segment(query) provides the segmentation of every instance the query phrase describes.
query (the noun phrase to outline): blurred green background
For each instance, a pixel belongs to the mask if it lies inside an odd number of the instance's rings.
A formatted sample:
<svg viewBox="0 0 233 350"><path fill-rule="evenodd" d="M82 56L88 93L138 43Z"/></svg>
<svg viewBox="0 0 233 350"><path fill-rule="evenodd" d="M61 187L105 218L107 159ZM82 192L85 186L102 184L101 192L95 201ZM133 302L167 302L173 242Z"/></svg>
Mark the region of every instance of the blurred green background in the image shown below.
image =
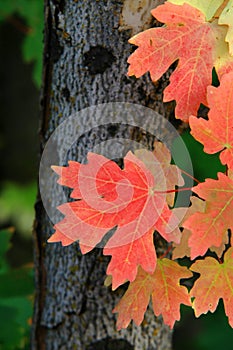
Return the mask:
<svg viewBox="0 0 233 350"><path fill-rule="evenodd" d="M1 82L0 103L0 151L1 161L0 184L0 350L8 350L29 349L30 325L32 321L33 299L33 271L32 230L34 215L34 205L36 198L36 185L39 160L38 156L39 140L37 133L39 124L39 90L41 83L43 16L43 0L0 0L0 78ZM190 308L182 307L182 320L176 323L173 340L173 350L218 350L223 347L227 350L233 349L233 331L229 326L224 312L222 302L215 313L195 319ZM182 137L188 148L192 158L194 170L194 176L201 181L208 177L216 178L217 171L225 171L218 159L218 155L211 156L204 154L202 146L191 137L187 130ZM186 159L180 159L180 167L185 170L186 166Z"/></svg>
<svg viewBox="0 0 233 350"><path fill-rule="evenodd" d="M43 0L0 0L0 79L1 83L0 96L0 153L1 161L0 184L0 350L8 350L29 349L30 327L32 320L34 286L33 277L32 230L34 215L34 205L36 198L36 183L39 159L38 151L39 99L39 89L41 82L43 35Z"/></svg>

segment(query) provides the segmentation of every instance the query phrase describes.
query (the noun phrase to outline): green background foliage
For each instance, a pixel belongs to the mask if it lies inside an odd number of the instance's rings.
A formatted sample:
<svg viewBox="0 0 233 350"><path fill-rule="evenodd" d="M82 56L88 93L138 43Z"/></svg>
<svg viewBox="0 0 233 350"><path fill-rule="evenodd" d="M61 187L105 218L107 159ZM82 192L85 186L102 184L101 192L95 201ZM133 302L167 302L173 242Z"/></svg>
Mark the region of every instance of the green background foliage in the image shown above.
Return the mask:
<svg viewBox="0 0 233 350"><path fill-rule="evenodd" d="M188 151L192 162L193 168L193 174L196 179L201 182L205 181L206 178L210 178L217 179L217 172L225 172L226 167L222 165L219 159L219 154L208 154L203 151L203 145L194 139L190 133L189 128L183 132L181 136ZM174 140L172 152L176 154L181 155L178 159L177 164L182 170L188 171L187 164L188 164L188 160L181 156L183 153L181 148L181 143Z"/></svg>
<svg viewBox="0 0 233 350"><path fill-rule="evenodd" d="M33 172L27 173L27 168L24 166L25 180L17 177L18 169L14 169L10 179L4 175L8 171L2 171L0 182L0 228L0 275L0 350L29 350L30 329L33 307L34 284L31 241L31 236L34 213L33 207L36 199L36 177L32 177ZM7 42L9 32L15 31L17 38L23 38L21 44L21 57L25 65L32 65L32 73L30 78L25 73L25 79L30 87L30 79L38 90L41 84L42 69L43 29L43 0L0 0L0 23L1 37ZM0 149L8 151L8 136L6 131L10 128L14 129L15 115L5 115L12 108L4 108L2 103L0 107L5 120L1 128ZM18 152L22 165L29 161L27 154ZM28 146L28 140L19 136L20 147L23 142ZM15 42L6 45L2 44L3 49L14 46ZM17 96L12 96L10 103L17 103ZM39 108L39 99L35 108L38 118ZM16 81L10 83L21 86L15 76ZM12 158L12 163L21 164L16 159ZM3 91L8 90L1 81ZM12 86L12 91L17 91L17 88ZM25 126L17 129L19 133ZM32 117L29 113L25 120ZM17 56L17 44L14 51ZM8 123L13 123L6 126L6 118ZM6 57L1 51L1 57ZM9 73L9 79L13 78ZM3 160L2 166L6 165Z"/></svg>
<svg viewBox="0 0 233 350"><path fill-rule="evenodd" d="M33 61L34 63L33 75L32 78L37 87L40 87L41 83L42 69L42 59L43 37L43 0L2 0L0 3L0 23L5 20L9 22L18 27L18 29L22 31L26 34L23 42L22 49L23 58L25 62L29 62Z"/></svg>
<svg viewBox="0 0 233 350"><path fill-rule="evenodd" d="M10 241L12 237L13 231L12 229L7 229L3 230L0 230L0 316L0 349L7 350L29 349L29 339L32 310L32 298L34 285L33 280L33 271L32 264L27 266L16 268L11 268L6 258L6 254L10 247L11 246Z"/></svg>

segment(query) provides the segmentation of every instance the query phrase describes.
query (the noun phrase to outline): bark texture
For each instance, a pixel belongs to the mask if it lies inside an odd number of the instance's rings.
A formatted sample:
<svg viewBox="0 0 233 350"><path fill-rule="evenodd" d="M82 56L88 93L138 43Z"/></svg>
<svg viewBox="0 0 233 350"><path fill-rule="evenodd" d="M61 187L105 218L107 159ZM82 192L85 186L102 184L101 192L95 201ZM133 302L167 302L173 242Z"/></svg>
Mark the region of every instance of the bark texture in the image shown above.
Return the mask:
<svg viewBox="0 0 233 350"><path fill-rule="evenodd" d="M168 119L172 119L172 107L169 103L165 107L162 101L162 92L169 80L166 75L153 85L148 75L140 79L127 77L127 59L132 51L132 46L128 44L128 40L135 31L142 30L152 24L156 25L148 15L150 9L162 3L162 1L84 0L45 0L45 26L44 81L42 104L41 137L41 152L54 129L71 114L87 107L107 102L128 102L140 104L149 107L163 115ZM116 318L112 311L123 291L120 289L114 293L103 285L108 258L101 255L101 250L97 249L82 257L77 244L62 248L60 244L46 244L47 239L53 232L52 225L44 210L40 197L36 204L35 237L36 296L31 348L41 350L69 350L73 349L90 350L106 349L163 350L171 350L171 331L163 323L161 318L156 319L150 306L147 312L143 323L139 328L132 324L128 329L117 332L115 328ZM92 149L97 142L108 139L109 135L121 138L138 137L131 127L127 129L119 124L112 128L103 127L84 133L67 157L83 162L88 151ZM57 202L56 192L51 200Z"/></svg>

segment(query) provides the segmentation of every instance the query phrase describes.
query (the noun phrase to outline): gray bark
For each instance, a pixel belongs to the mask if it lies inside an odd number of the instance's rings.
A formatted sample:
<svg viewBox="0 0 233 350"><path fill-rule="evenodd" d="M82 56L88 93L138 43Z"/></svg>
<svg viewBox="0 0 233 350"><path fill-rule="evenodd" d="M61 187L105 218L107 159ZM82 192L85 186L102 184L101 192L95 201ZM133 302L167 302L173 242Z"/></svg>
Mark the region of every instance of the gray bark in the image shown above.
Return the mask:
<svg viewBox="0 0 233 350"><path fill-rule="evenodd" d="M90 0L77 1L65 0L45 0L45 26L44 81L42 104L41 137L41 152L43 150L47 140L56 127L70 115L89 106L107 102L128 102L140 104L149 107L163 115L168 119L172 119L172 107L169 103L165 107L162 101L162 92L167 83L167 75L153 85L148 75L138 79L127 77L127 59L132 51L132 46L128 44L128 40L135 32L140 31L152 24L152 20L148 15L150 9L158 5L162 1ZM47 240L54 231L51 223L45 212L40 197L36 204L35 237L36 294L32 335L31 348L41 350L70 349L95 350L102 349L171 350L171 332L161 319L155 317L151 308L149 307L142 325L138 327L131 323L128 329L117 332L115 326L117 316L111 313L123 292L121 288L115 292L104 286L105 275L108 258L101 255L101 250L97 249L83 256L76 243L65 248L58 244L46 244ZM83 134L76 146L69 152L69 157L81 162L85 160L87 151L92 149L96 141L95 136L99 140L108 140L108 130L100 129ZM114 137L140 137L130 128L126 129L119 125L112 130ZM55 192L52 201L57 201Z"/></svg>

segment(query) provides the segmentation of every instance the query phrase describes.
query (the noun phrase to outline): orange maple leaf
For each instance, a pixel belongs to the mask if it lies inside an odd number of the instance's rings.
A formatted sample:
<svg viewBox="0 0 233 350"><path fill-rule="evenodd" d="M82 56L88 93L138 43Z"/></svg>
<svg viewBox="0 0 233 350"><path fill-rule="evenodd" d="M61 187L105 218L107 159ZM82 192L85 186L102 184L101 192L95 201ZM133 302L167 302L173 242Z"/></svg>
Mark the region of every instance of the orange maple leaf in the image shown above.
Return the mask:
<svg viewBox="0 0 233 350"><path fill-rule="evenodd" d="M220 263L215 259L211 257L207 257L203 260L199 260L194 263L190 268L191 270L196 272L200 274L199 279L195 283L193 287L190 292L190 295L195 298L193 304L193 308L195 312L196 317L206 313L209 311L214 312L218 304L220 298L222 298L224 303L225 311L229 319L229 323L233 328L233 307L232 309L233 301L233 248L230 248L225 254L223 263Z"/></svg>
<svg viewBox="0 0 233 350"><path fill-rule="evenodd" d="M209 248L214 245L214 246L219 247L222 243L226 233L227 229L233 229L233 218L232 214L233 208L233 180L222 173L218 173L218 180L208 179L203 183L198 184L193 190L200 197L206 200L205 212L197 212L190 216L182 225L187 229L191 231L192 233L189 239L189 246L191 249L191 258L193 259L199 255L204 255Z"/></svg>
<svg viewBox="0 0 233 350"><path fill-rule="evenodd" d="M179 168L175 165L171 165L171 156L170 152L166 146L161 142L154 142L154 148L153 152L148 151L144 149L135 151L135 155L143 162L150 171L156 180L155 188L161 191L164 186L164 190L169 189L169 191L174 190L176 186L180 186L180 187L184 185L184 180L182 176L181 177L181 172ZM172 207L174 203L175 195L175 191L167 193L166 198L167 203ZM157 175L160 170L160 176Z"/></svg>
<svg viewBox="0 0 233 350"><path fill-rule="evenodd" d="M179 60L176 70L172 73L168 87L164 91L164 101L176 100L175 116L187 122L190 115L196 115L201 102L207 106L206 95L207 85L211 85L212 77L212 69L215 65L218 73L222 74L232 69L233 61L224 42L225 28L218 26L216 21L210 22L206 21L204 13L188 4L177 5L168 2L158 7L151 12L153 16L167 25L161 28L152 28L143 32L138 34L128 41L139 48L129 57L128 61L130 65L128 74L138 77L149 71L153 81L158 80L167 70L174 61ZM223 37L223 43L219 40L219 36Z"/></svg>
<svg viewBox="0 0 233 350"><path fill-rule="evenodd" d="M180 279L192 277L192 273L185 267L180 265L175 262L165 258L158 260L155 272L152 274L148 274L139 267L136 279L130 284L128 289L118 304L112 312L118 313L117 328L119 329L126 328L132 319L138 326L142 322L151 297L152 297L153 309L156 316L162 315L165 323L169 325L172 329L174 325L175 321L180 319L180 304L191 305L191 303L187 288L180 285Z"/></svg>
<svg viewBox="0 0 233 350"><path fill-rule="evenodd" d="M222 164L226 165L231 169L233 169L233 72L223 75L220 81L220 86L216 88L212 86L208 86L207 98L210 109L207 121L202 118L198 119L192 115L189 120L191 129L191 133L195 139L203 144L205 152L211 154L221 151L220 158Z"/></svg>
<svg viewBox="0 0 233 350"><path fill-rule="evenodd" d="M156 266L156 255L153 243L153 233L156 229L166 240L179 242L181 234L178 225L178 219L166 202L166 192L164 188L160 191L155 187L157 182L162 182L160 178L165 176L160 171L155 179L152 174L136 156L129 152L124 159L124 170L120 169L115 163L102 156L92 153L88 153L88 164L81 164L69 163L69 168L57 167L52 167L60 176L59 183L64 184L73 188L72 197L76 197L78 201L62 204L58 209L66 216L55 226L56 232L50 237L49 242L57 242L61 241L64 246L78 240L82 252L86 253L94 248L104 237L110 229L117 228L106 244L104 250L104 255L113 255L107 273L112 275L114 289L127 280L132 281L136 276L138 265L142 266L147 272L152 273ZM68 173L71 169L72 176ZM78 174L74 174L77 169Z"/></svg>
<svg viewBox="0 0 233 350"><path fill-rule="evenodd" d="M178 244L174 243L173 246L174 248L172 256L173 259L182 258L185 256L190 257L190 248L188 245L188 241L190 237L191 233L188 229L183 229L182 233L181 240ZM183 227L183 222L184 222L191 216L195 213L198 212L204 212L205 206L205 202L200 199L200 198L192 196L190 199L191 203L191 205L186 212L181 221L179 225L181 227ZM177 208L177 210L181 210L181 208Z"/></svg>
<svg viewBox="0 0 233 350"><path fill-rule="evenodd" d="M192 234L192 232L185 228L184 230L183 228L181 240L179 244L175 243L173 243L174 251L173 249L172 259L175 259L182 258L185 256L190 257L191 254L189 244L189 240ZM192 204L188 209L186 212L185 216L182 215L183 218L178 226L183 227L183 222L187 221L189 217L198 212L201 213L205 213L206 202L197 197L192 196L190 199ZM228 233L226 230L223 236L221 245L218 248L213 245L209 248L211 251L216 253L220 259L225 249L225 245L229 242ZM177 210L181 210L186 208L177 208L176 211L176 215L178 216Z"/></svg>

